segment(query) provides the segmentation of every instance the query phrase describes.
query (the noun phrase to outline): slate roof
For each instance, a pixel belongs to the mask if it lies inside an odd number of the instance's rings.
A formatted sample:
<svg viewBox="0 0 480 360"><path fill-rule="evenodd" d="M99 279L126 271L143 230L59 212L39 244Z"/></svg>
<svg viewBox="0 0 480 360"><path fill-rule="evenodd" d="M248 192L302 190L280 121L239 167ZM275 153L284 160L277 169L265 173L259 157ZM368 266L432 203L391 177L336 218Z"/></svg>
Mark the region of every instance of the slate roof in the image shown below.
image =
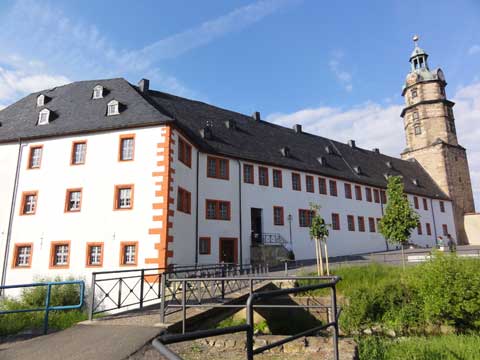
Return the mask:
<svg viewBox="0 0 480 360"><path fill-rule="evenodd" d="M197 101L187 99L157 91L150 90L145 94L122 78L105 80L83 81L32 94L0 111L0 142L11 142L20 138L27 139L150 125L168 123L174 124L205 152L228 156L235 158L327 176L378 187L385 188L387 183L384 174L403 175L406 192L441 199L449 199L417 162L406 161L349 145L323 137L302 132L298 133L293 130L264 121L256 121L252 117ZM36 107L36 97L43 93L51 99L44 106L55 113L55 119L48 125L36 126L39 111L44 107ZM125 107L119 115L106 117L106 104L112 99L118 100ZM107 91L103 99L91 100L93 87L100 83ZM212 139L205 139L199 133L209 122L213 135ZM290 148L290 157L284 157L280 151L284 147ZM326 165L322 166L318 160L319 156L326 158ZM225 121L234 122L235 128L225 126ZM354 170L357 166L361 169L359 174ZM392 168L387 167L387 162L391 162ZM418 186L413 184L415 178L418 182ZM327 145L331 153L326 152Z"/></svg>

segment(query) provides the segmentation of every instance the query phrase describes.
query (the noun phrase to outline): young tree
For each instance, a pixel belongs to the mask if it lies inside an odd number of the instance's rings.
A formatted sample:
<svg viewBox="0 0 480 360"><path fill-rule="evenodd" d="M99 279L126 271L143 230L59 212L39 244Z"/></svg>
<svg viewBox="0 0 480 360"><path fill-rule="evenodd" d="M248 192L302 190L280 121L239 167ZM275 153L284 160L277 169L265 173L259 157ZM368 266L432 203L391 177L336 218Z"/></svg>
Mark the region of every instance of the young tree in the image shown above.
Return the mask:
<svg viewBox="0 0 480 360"><path fill-rule="evenodd" d="M408 243L412 230L418 226L419 216L411 206L404 192L404 188L401 176L392 176L388 178L387 193L388 201L385 209L385 213L379 223L379 230L386 240L393 244L401 244L403 269L405 269L405 265L404 246Z"/></svg>
<svg viewBox="0 0 480 360"><path fill-rule="evenodd" d="M318 276L324 275L323 264L323 260L322 243L324 243L325 249L325 253L327 273L329 276L328 254L326 240L329 234L328 226L325 221L320 214L320 206L314 203L310 203L310 210L312 211L312 215L310 227L310 235L311 239L315 241L316 256L317 264L317 270Z"/></svg>

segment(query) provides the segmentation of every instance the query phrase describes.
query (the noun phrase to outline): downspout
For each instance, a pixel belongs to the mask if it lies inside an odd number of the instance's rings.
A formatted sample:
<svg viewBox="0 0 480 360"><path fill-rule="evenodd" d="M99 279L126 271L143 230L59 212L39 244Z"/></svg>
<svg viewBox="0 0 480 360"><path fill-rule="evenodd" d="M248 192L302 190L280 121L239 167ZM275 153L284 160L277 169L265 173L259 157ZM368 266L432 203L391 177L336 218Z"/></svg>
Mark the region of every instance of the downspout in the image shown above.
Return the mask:
<svg viewBox="0 0 480 360"><path fill-rule="evenodd" d="M437 235L436 223L435 218L433 205L433 201L430 197L430 205L432 214L433 226L434 230L435 242L436 246L438 246Z"/></svg>
<svg viewBox="0 0 480 360"><path fill-rule="evenodd" d="M242 235L242 175L242 165L240 160L237 160L239 168L238 172L239 192L239 242L240 264L240 268L244 267L243 266L243 256Z"/></svg>
<svg viewBox="0 0 480 360"><path fill-rule="evenodd" d="M5 248L4 259L2 271L1 282L1 286L5 286L8 266L8 261L10 244L14 217L15 207L19 181L21 165L22 153L23 153L22 149L24 145L20 139L18 140L19 150L18 148L17 163L13 191L11 204L9 218Z"/></svg>
<svg viewBox="0 0 480 360"><path fill-rule="evenodd" d="M198 256L199 248L198 250L199 244L198 245L199 240L198 238L199 218L198 212L199 208L199 156L200 152L201 151L197 150L196 169L196 210L195 215L196 213L195 232L195 265L199 264L198 263Z"/></svg>

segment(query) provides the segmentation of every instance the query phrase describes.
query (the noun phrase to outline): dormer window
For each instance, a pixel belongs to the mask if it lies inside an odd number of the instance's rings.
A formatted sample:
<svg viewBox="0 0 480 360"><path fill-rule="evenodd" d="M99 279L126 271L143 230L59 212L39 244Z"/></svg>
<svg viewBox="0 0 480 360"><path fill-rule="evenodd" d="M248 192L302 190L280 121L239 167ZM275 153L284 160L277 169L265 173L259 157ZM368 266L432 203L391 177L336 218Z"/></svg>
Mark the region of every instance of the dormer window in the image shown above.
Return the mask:
<svg viewBox="0 0 480 360"><path fill-rule="evenodd" d="M45 105L45 95L42 94L37 97L37 107L40 107Z"/></svg>
<svg viewBox="0 0 480 360"><path fill-rule="evenodd" d="M103 98L103 86L99 85L96 85L93 90L93 94L92 99L99 99Z"/></svg>
<svg viewBox="0 0 480 360"><path fill-rule="evenodd" d="M37 125L45 125L49 123L50 111L51 110L45 109L44 109L39 112L38 122Z"/></svg>
<svg viewBox="0 0 480 360"><path fill-rule="evenodd" d="M119 113L119 102L115 100L111 100L107 105L107 116L118 115Z"/></svg>

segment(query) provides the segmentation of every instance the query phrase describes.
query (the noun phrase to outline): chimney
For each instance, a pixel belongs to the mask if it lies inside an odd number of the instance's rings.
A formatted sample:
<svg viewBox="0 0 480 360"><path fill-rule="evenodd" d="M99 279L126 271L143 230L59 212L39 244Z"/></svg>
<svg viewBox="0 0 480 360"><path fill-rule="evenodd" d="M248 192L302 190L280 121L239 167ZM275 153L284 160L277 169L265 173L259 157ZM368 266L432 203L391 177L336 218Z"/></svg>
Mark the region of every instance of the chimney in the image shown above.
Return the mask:
<svg viewBox="0 0 480 360"><path fill-rule="evenodd" d="M373 148L373 150L372 151L377 154L380 154L380 152L379 148Z"/></svg>
<svg viewBox="0 0 480 360"><path fill-rule="evenodd" d="M252 114L252 118L256 121L260 121L261 119L260 112L257 111Z"/></svg>
<svg viewBox="0 0 480 360"><path fill-rule="evenodd" d="M293 126L293 130L297 133L302 133L302 125L298 124L296 124Z"/></svg>
<svg viewBox="0 0 480 360"><path fill-rule="evenodd" d="M142 78L139 82L138 85L140 92L144 93L144 94L148 92L149 88L149 80L147 79Z"/></svg>
<svg viewBox="0 0 480 360"><path fill-rule="evenodd" d="M351 148L355 148L356 146L355 140L350 140L349 139L348 144Z"/></svg>

